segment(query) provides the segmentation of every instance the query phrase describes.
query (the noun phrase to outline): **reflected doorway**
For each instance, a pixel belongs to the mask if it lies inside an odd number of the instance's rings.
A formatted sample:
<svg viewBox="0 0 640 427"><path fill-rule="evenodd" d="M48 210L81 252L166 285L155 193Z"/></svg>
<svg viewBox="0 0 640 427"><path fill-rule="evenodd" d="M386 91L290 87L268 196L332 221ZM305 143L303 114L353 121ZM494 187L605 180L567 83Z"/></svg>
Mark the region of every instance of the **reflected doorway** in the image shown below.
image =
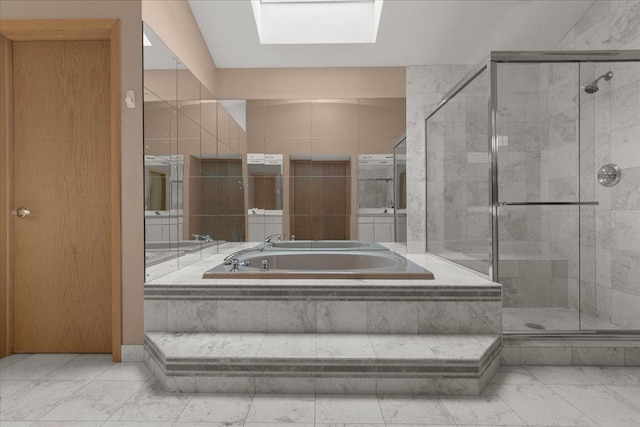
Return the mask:
<svg viewBox="0 0 640 427"><path fill-rule="evenodd" d="M243 182L242 159L201 159L201 165L202 180L201 184L202 198L202 233L210 236L215 240L221 241L236 242L245 240L245 216Z"/></svg>
<svg viewBox="0 0 640 427"><path fill-rule="evenodd" d="M291 234L300 240L348 240L350 232L350 161L326 161L292 160L291 165L292 184L291 199L292 213L290 219Z"/></svg>

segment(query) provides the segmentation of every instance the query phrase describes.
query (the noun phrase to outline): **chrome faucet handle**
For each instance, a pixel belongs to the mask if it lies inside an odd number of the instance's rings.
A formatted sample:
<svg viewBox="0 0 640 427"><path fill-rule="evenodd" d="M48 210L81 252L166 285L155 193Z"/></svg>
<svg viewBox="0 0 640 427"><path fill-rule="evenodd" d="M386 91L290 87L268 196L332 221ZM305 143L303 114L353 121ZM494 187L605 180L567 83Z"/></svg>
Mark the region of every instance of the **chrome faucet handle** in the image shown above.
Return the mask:
<svg viewBox="0 0 640 427"><path fill-rule="evenodd" d="M232 272L236 272L239 271L239 267L240 263L239 259L235 258L231 260L231 266L232 266L231 270Z"/></svg>
<svg viewBox="0 0 640 427"><path fill-rule="evenodd" d="M278 233L271 235L266 238L265 238L264 242L269 244L274 237L278 237L278 241L281 241L286 235L282 233Z"/></svg>
<svg viewBox="0 0 640 427"><path fill-rule="evenodd" d="M269 262L268 259L262 259L261 262L261 266L260 271L268 271L269 269L269 265L268 267Z"/></svg>

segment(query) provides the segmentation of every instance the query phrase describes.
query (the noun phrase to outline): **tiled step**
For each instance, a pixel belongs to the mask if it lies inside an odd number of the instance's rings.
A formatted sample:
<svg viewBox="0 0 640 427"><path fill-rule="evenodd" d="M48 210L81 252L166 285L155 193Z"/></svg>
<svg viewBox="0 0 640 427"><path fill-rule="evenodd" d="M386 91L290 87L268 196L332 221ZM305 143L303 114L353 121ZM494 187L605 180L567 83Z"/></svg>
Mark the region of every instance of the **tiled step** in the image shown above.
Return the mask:
<svg viewBox="0 0 640 427"><path fill-rule="evenodd" d="M170 391L197 392L359 394L418 394L479 395L499 367L501 339L500 335L314 334L212 333L146 332L145 337L145 361L164 386Z"/></svg>

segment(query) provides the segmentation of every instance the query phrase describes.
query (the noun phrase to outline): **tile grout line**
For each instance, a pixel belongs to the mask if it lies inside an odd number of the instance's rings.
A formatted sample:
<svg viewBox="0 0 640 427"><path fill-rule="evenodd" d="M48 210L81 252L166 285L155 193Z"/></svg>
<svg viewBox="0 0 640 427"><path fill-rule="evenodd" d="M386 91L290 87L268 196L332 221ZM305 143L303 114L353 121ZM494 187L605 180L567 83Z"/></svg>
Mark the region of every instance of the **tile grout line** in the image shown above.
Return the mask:
<svg viewBox="0 0 640 427"><path fill-rule="evenodd" d="M81 391L85 389L91 382L90 380L89 380L73 394L57 403L53 408L42 415L36 420L31 424L34 424L40 421L44 417L56 409L61 405L66 402ZM58 381L52 380L41 380L44 381L56 382ZM66 380L69 381L74 381L72 380ZM74 382L78 382L80 381L76 381Z"/></svg>
<svg viewBox="0 0 640 427"><path fill-rule="evenodd" d="M192 394L191 392L189 398L187 401L185 405L178 415L174 421L172 425L173 426L178 422L180 418L183 414L186 409L189 405L191 401L194 398L195 394L195 390ZM194 381L194 391L195 389L195 379Z"/></svg>
<svg viewBox="0 0 640 427"><path fill-rule="evenodd" d="M493 387L493 384L490 383L485 389L485 390L489 388L493 391L494 395L510 409L514 414L519 419L523 422L523 425L528 425L528 423L505 401Z"/></svg>
<svg viewBox="0 0 640 427"><path fill-rule="evenodd" d="M639 409L640 409L640 403L634 402L629 399L625 396L622 395L608 385L604 385L600 386L603 387L609 390L614 393L615 393L615 395L620 397L626 401L631 402L631 404ZM640 388L640 386L626 386L622 385L617 387L635 387Z"/></svg>

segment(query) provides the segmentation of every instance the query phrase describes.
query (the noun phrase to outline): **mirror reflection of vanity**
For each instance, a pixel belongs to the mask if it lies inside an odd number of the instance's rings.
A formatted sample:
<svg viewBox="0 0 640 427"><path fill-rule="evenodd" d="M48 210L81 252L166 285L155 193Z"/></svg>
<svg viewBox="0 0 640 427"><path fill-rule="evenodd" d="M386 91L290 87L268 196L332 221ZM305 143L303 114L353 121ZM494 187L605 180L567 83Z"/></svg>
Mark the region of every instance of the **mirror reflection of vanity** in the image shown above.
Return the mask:
<svg viewBox="0 0 640 427"><path fill-rule="evenodd" d="M285 239L310 240L368 240L382 242L398 241L394 215L397 200L393 165L394 143L405 130L405 98L280 99L218 100L144 23L143 30L148 41L144 47L144 138L146 278L150 280L197 262L207 256L245 242L261 242L271 235L282 234ZM362 155L382 157L386 163L384 173L361 167ZM373 233L363 231L360 223L373 218Z"/></svg>
<svg viewBox="0 0 640 427"><path fill-rule="evenodd" d="M395 210L394 189L394 171L392 154L360 154L358 160L358 236L359 240L371 242L394 242L394 214Z"/></svg>
<svg viewBox="0 0 640 427"><path fill-rule="evenodd" d="M282 185L283 181L283 154L247 153L248 173L248 241L263 241L265 237L283 233Z"/></svg>

